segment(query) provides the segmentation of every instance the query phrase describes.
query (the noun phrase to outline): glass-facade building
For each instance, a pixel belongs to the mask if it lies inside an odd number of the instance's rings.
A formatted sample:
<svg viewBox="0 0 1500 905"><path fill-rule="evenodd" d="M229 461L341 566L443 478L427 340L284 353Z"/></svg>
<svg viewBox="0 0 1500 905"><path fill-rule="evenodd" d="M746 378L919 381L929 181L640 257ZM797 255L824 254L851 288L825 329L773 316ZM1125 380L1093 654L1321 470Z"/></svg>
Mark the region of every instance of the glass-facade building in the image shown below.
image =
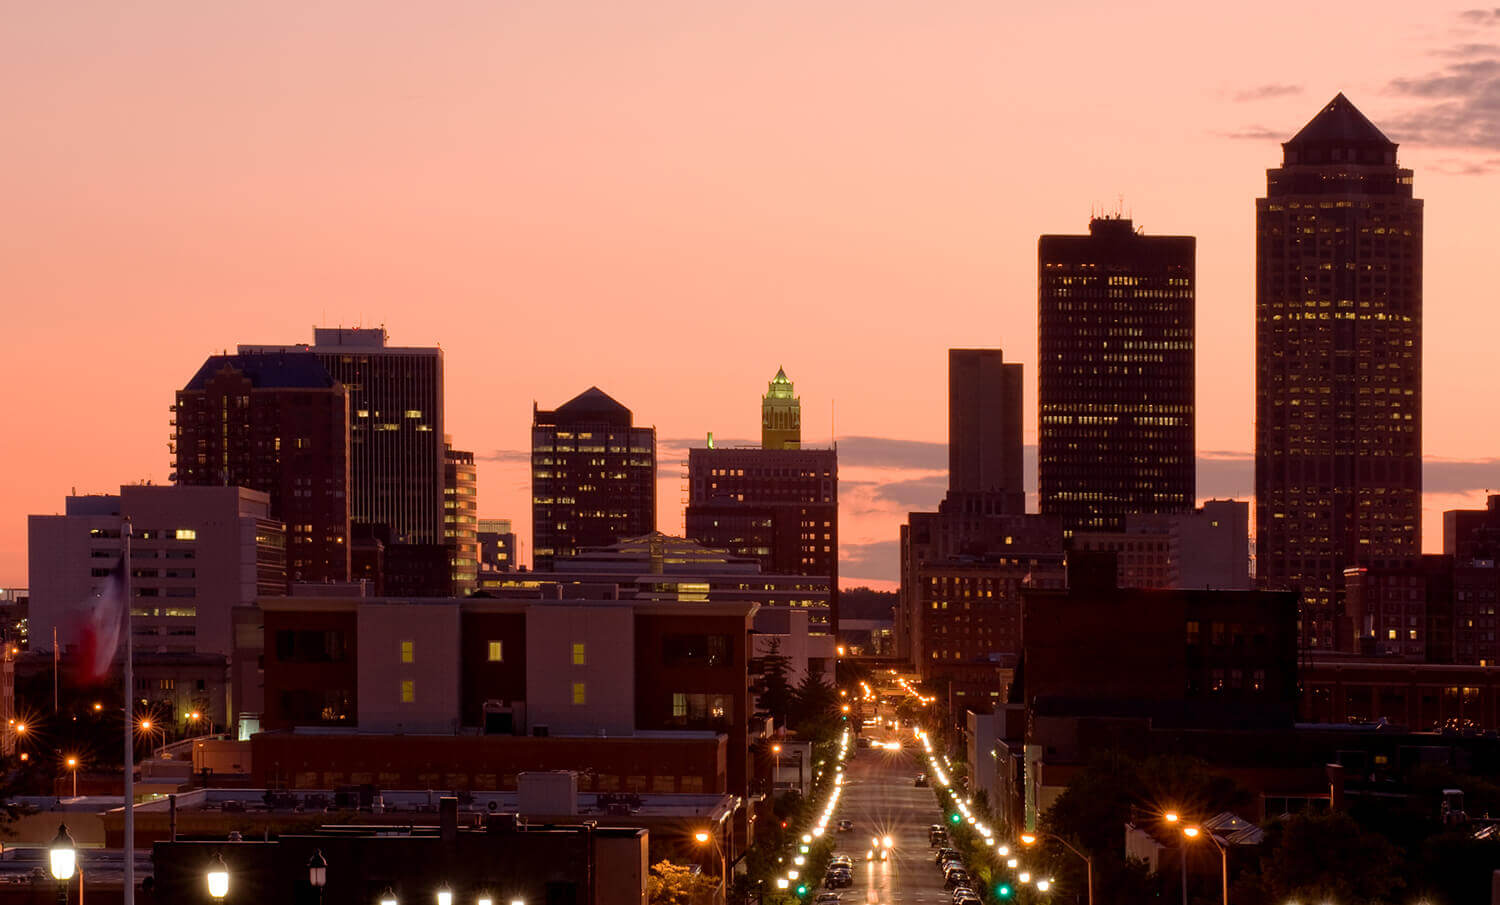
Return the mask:
<svg viewBox="0 0 1500 905"><path fill-rule="evenodd" d="M1256 201L1256 520L1258 580L1266 587L1302 592L1301 639L1304 647L1345 649L1352 643L1353 629L1342 613L1343 570L1357 566L1381 567L1420 553L1421 441L1422 201L1413 197L1412 171L1397 166L1396 145L1340 94L1283 146L1283 165L1267 171L1267 196Z"/></svg>
<svg viewBox="0 0 1500 905"><path fill-rule="evenodd" d="M1088 235L1048 235L1039 240L1039 484L1041 513L1060 516L1065 533L1122 530L1126 514L1190 511L1195 503L1195 238L1187 236L1146 236L1123 217L1093 218Z"/></svg>
<svg viewBox="0 0 1500 905"><path fill-rule="evenodd" d="M649 534L655 530L655 428L634 426L631 411L597 388L593 387L551 412L534 408L532 439L533 560L536 571L551 571L555 559L571 557L583 548L611 545L625 538Z"/></svg>

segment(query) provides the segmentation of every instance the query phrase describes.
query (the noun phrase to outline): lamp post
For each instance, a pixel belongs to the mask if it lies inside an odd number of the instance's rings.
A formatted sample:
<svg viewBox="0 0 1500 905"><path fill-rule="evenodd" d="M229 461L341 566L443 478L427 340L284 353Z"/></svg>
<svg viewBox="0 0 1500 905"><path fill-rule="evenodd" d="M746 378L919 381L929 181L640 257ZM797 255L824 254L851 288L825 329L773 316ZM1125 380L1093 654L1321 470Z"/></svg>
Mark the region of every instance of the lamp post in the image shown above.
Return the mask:
<svg viewBox="0 0 1500 905"><path fill-rule="evenodd" d="M1186 889L1187 878L1185 858L1186 849L1185 845L1179 845L1179 856L1181 871L1181 885L1182 901L1183 905L1187 905L1187 887ZM1174 811L1168 811L1163 814L1163 819L1169 824L1175 824L1179 821L1180 817L1178 813Z"/></svg>
<svg viewBox="0 0 1500 905"><path fill-rule="evenodd" d="M319 902L323 901L324 889L327 879L327 861L320 849L316 849L308 864L310 885L317 890Z"/></svg>
<svg viewBox="0 0 1500 905"><path fill-rule="evenodd" d="M1190 840L1195 840L1199 838L1207 838L1219 852L1221 857L1222 905L1229 905L1229 892L1227 870L1227 848L1220 844L1211 833L1203 831L1197 826L1188 826L1183 828L1183 835Z"/></svg>
<svg viewBox="0 0 1500 905"><path fill-rule="evenodd" d="M1087 901L1089 905L1093 905L1093 885L1092 858L1084 854L1061 837L1056 834L1045 832L1023 834L1020 838L1023 844L1030 846L1035 844L1042 837L1051 839L1061 844L1068 850L1083 860L1086 866L1087 894Z"/></svg>
<svg viewBox="0 0 1500 905"><path fill-rule="evenodd" d="M76 844L69 833L65 824L60 824L58 834L49 847L49 865L51 874L57 880L59 905L67 905L67 884L76 871L79 876L80 891L82 887L82 873L78 863Z"/></svg>
<svg viewBox="0 0 1500 905"><path fill-rule="evenodd" d="M703 829L695 832L693 838L700 845L712 844L711 852L718 855L719 866L718 889L719 898L721 902L727 900L727 856L720 844L716 833L709 829Z"/></svg>
<svg viewBox="0 0 1500 905"><path fill-rule="evenodd" d="M398 901L396 893L388 886L378 899L378 905L398 905Z"/></svg>
<svg viewBox="0 0 1500 905"><path fill-rule="evenodd" d="M223 901L229 892L229 870L220 853L216 853L209 863L206 879L209 895L217 902Z"/></svg>
<svg viewBox="0 0 1500 905"><path fill-rule="evenodd" d="M436 899L437 905L453 905L453 893L450 887L446 884L438 890L436 894Z"/></svg>
<svg viewBox="0 0 1500 905"><path fill-rule="evenodd" d="M71 770L72 776L72 797L76 799L78 797L77 780L78 757L74 756L68 756L65 761L66 766Z"/></svg>

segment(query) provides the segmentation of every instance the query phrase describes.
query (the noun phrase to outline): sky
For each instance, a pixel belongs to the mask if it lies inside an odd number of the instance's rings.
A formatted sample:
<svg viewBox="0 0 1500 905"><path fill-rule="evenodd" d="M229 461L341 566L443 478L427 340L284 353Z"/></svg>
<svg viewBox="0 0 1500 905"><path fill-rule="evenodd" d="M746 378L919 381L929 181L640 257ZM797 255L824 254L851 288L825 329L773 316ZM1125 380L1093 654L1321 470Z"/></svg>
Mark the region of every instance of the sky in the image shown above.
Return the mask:
<svg viewBox="0 0 1500 905"><path fill-rule="evenodd" d="M1253 442L1253 205L1286 140L1340 90L1395 140L1425 202L1424 547L1441 549L1440 511L1482 504L1485 487L1500 488L1500 427L1491 353L1500 325L1492 267L1500 162L1500 11L1391 1L1251 4L842 0L528 2L158 3L9 4L0 14L0 199L0 378L8 424L0 443L0 587L26 584L26 514L61 512L65 495L167 480L172 396L209 354L243 343L309 342L313 324L386 326L394 344L443 346L449 433L478 457L481 516L514 518L529 555L528 434L532 401L549 409L598 384L662 438L658 527L681 532L684 449L707 435L756 440L764 384L783 365L802 396L805 443L840 442L843 583L891 586L903 513L935 505L946 485L946 348L995 346L1026 366L1027 444L1035 444L1036 240L1043 233L1083 233L1093 212L1124 212L1149 233L1198 236L1197 360L1200 496L1249 496Z"/></svg>

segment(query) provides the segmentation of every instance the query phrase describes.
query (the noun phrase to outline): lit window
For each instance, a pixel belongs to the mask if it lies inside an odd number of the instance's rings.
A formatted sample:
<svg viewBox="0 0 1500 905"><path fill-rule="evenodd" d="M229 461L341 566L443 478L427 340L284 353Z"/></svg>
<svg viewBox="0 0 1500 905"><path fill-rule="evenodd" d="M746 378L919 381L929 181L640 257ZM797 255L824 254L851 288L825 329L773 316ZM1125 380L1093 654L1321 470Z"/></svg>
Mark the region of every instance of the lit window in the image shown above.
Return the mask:
<svg viewBox="0 0 1500 905"><path fill-rule="evenodd" d="M414 687L414 680L409 679L401 680L401 703L414 703L415 696Z"/></svg>
<svg viewBox="0 0 1500 905"><path fill-rule="evenodd" d="M176 529L175 534L175 539L182 541L191 541L196 540L196 529Z"/></svg>
<svg viewBox="0 0 1500 905"><path fill-rule="evenodd" d="M575 642L572 646L572 661L573 665L578 666L586 665L586 648L584 643L580 642Z"/></svg>
<svg viewBox="0 0 1500 905"><path fill-rule="evenodd" d="M414 642L407 640L400 643L401 663L414 663Z"/></svg>
<svg viewBox="0 0 1500 905"><path fill-rule="evenodd" d="M585 683L581 682L574 682L572 685L572 704L581 706L586 704L586 690Z"/></svg>
<svg viewBox="0 0 1500 905"><path fill-rule="evenodd" d="M488 661L493 662L503 662L503 641L493 640L488 642Z"/></svg>
<svg viewBox="0 0 1500 905"><path fill-rule="evenodd" d="M672 697L672 717L687 717L687 695L684 693L674 693Z"/></svg>

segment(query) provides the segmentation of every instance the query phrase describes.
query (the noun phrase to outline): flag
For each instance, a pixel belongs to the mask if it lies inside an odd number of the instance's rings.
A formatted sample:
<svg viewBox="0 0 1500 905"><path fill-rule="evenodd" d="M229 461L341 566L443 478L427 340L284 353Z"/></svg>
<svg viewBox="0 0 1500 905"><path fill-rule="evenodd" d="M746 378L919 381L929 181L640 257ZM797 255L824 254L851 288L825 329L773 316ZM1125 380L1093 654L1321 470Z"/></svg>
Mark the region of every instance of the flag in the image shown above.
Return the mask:
<svg viewBox="0 0 1500 905"><path fill-rule="evenodd" d="M108 673L119 644L125 605L125 562L124 557L93 591L82 607L83 611L75 622L77 659L76 665L80 680L95 683Z"/></svg>

